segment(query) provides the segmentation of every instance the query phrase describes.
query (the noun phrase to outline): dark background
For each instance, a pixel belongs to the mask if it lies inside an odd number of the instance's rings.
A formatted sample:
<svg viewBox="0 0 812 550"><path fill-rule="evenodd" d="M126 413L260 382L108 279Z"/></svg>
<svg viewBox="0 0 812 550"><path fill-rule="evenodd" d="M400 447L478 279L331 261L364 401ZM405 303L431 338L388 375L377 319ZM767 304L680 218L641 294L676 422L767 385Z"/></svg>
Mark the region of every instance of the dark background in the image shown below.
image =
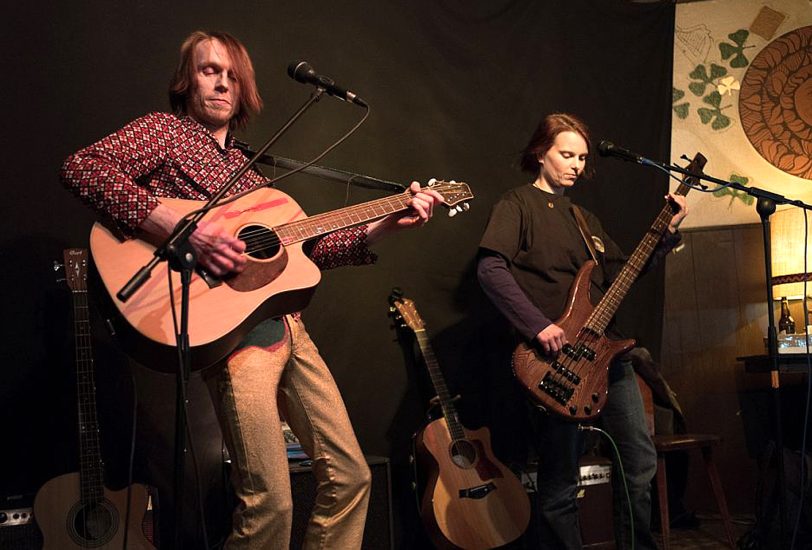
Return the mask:
<svg viewBox="0 0 812 550"><path fill-rule="evenodd" d="M378 265L327 272L304 318L342 391L364 451L392 459L396 495L407 494L405 465L411 433L418 427L429 397L420 365L414 366L389 325L387 298L394 285L417 303L453 393L461 393L464 424L491 426L497 453L506 462L522 462L528 453L521 401L511 382L501 322L480 293L473 269L477 245L491 206L504 191L529 180L515 168L517 156L543 114L557 111L576 112L590 124L596 142L607 138L652 158L669 159L673 5L599 0L539 1L282 2L116 2L93 1L52 5L16 3L5 12L3 110L5 117L2 181L7 194L2 219L3 378L0 394L5 424L0 494L32 493L49 478L76 469L75 389L69 293L56 281L52 266L66 247L85 247L94 215L60 187L56 172L66 156L146 112L168 109L166 90L182 40L195 28L226 30L243 40L253 58L266 109L240 137L259 147L307 97L310 90L286 78L286 64L300 58L362 96L373 108L366 125L320 163L403 183L432 177L468 182L476 196L468 213L448 220L440 211L428 227L396 235L378 246ZM613 160L596 159L597 176L571 191L575 200L597 214L622 248L630 252L661 207L667 183L664 175ZM124 484L133 388L128 369L101 339L97 345L98 399L111 484ZM155 476L171 458L173 390L171 378L136 368L139 415L136 477L162 486ZM270 153L304 160L313 157L356 120L362 110L325 96ZM662 322L662 271L656 271L637 283L620 314L625 328L658 356ZM220 438L205 391L197 375L192 379L192 417L205 485L219 477ZM347 191L343 184L298 176L280 185L311 214L343 207ZM384 193L351 188L349 204L375 199ZM402 521L412 512L403 499Z"/></svg>

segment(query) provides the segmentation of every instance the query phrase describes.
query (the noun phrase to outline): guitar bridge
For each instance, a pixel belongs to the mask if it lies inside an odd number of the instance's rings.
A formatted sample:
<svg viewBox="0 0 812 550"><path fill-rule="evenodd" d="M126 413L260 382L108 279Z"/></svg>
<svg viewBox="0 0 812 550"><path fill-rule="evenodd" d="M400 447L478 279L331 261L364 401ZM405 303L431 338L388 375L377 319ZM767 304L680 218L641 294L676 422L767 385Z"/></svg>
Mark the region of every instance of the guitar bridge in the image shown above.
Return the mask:
<svg viewBox="0 0 812 550"><path fill-rule="evenodd" d="M496 489L496 488L493 482L489 482L489 483L475 487L463 489L459 489L459 497L462 498L479 499L483 498Z"/></svg>
<svg viewBox="0 0 812 550"><path fill-rule="evenodd" d="M567 384L553 379L553 373L547 372L537 387L549 395L556 401L562 405L566 405L574 392L574 389Z"/></svg>
<svg viewBox="0 0 812 550"><path fill-rule="evenodd" d="M210 289L217 287L221 285L223 280L210 273L202 267L197 267L195 270L196 272L207 285Z"/></svg>

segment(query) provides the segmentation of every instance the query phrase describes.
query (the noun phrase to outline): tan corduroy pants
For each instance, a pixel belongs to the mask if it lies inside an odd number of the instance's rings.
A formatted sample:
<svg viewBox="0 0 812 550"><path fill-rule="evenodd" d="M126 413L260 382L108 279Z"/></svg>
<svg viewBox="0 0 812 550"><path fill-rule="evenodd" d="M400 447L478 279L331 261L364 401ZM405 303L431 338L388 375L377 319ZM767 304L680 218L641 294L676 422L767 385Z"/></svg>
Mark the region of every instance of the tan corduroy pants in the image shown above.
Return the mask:
<svg viewBox="0 0 812 550"><path fill-rule="evenodd" d="M288 549L290 540L292 515L292 499L287 457L280 421L280 410L312 461L318 488L316 501L305 535L305 549L353 549L361 546L369 497L370 472L351 426L345 406L332 376L298 316L285 316L286 334L281 342L269 348L249 347L235 352L216 376L210 380L210 387L232 461L232 479L238 501L233 517L233 530L225 545L226 549Z"/></svg>

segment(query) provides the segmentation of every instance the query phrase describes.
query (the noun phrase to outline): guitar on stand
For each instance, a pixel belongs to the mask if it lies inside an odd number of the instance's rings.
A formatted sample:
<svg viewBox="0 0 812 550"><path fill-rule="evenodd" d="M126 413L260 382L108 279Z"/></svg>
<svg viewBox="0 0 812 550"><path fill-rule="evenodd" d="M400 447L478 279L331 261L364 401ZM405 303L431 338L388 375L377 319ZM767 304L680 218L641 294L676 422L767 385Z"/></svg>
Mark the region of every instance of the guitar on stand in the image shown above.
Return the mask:
<svg viewBox="0 0 812 550"><path fill-rule="evenodd" d="M610 341L604 332L621 303L646 264L668 226L673 216L671 205L667 204L659 214L606 293L595 307L590 300L591 273L597 263L590 259L580 268L571 287L564 315L555 322L565 333L568 342L556 356L543 355L533 343L521 342L513 353L513 366L514 374L536 403L548 411L568 420L576 422L588 422L598 417L606 402L608 387L608 369L615 357L633 348L636 342L632 339ZM700 174L708 159L698 152L687 168L689 172ZM694 178L686 177L674 193L685 196L696 182Z"/></svg>
<svg viewBox="0 0 812 550"><path fill-rule="evenodd" d="M424 324L413 303L396 290L390 297L391 313L395 318L413 331L428 369L442 412L442 417L430 422L415 435L416 458L429 475L421 503L421 517L430 537L437 547L457 547L469 550L482 550L502 546L519 538L527 528L530 517L529 497L519 479L492 454L489 429L469 430L462 426L427 336Z"/></svg>
<svg viewBox="0 0 812 550"><path fill-rule="evenodd" d="M149 501L146 486L135 484L129 487L130 499L129 522L124 524L127 507L127 488L113 492L104 487L95 393L94 368L87 294L87 271L88 253L86 249L66 249L63 254L67 283L72 292L73 298L79 429L80 471L59 476L48 481L39 489L34 502L34 515L43 534L45 550L81 549L85 548L122 550L126 536L126 549L154 549L153 545L147 540L142 531L142 522Z"/></svg>

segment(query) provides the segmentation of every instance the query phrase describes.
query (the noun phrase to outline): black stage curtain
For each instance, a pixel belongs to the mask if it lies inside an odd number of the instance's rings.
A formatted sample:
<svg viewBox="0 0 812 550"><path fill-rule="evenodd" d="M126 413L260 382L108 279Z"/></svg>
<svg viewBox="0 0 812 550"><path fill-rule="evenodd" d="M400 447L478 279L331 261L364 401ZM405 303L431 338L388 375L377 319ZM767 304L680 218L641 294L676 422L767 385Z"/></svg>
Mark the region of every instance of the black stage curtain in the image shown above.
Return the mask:
<svg viewBox="0 0 812 550"><path fill-rule="evenodd" d="M669 2L642 5L603 0L538 1L528 0L415 0L408 2L244 2L114 3L97 1L52 4L16 3L6 13L4 91L6 128L2 179L7 193L2 230L4 371L1 400L8 420L0 485L5 493L32 491L49 478L76 467L70 296L54 280L51 264L66 246L85 246L93 215L59 186L56 173L63 157L148 111L167 109L166 88L181 40L195 28L224 29L243 39L252 53L266 109L241 137L258 146L307 98L309 90L284 76L288 62L303 59L363 97L373 108L367 124L322 163L404 183L434 177L468 182L476 195L469 213L447 220L440 212L428 227L393 237L378 247L380 260L375 267L341 269L326 274L305 319L340 385L364 451L404 463L410 434L418 427L427 399L421 366L412 364L396 340L388 318L387 296L395 285L417 302L452 390L462 393L465 424L491 424L497 449L508 460L522 455L522 431L508 416L517 399L501 349L500 320L483 298L474 279L474 255L492 203L507 189L527 182L514 162L542 114L555 111L576 112L590 123L596 140L609 139L652 158L669 159L674 6ZM668 183L662 174L613 160L596 159L597 176L574 189L573 198L598 215L623 249L631 252L661 207ZM342 133L361 113L357 108L325 97L271 152L307 160ZM637 283L620 316L627 331L658 354L661 328L662 271L656 271ZM379 193L302 176L281 186L311 214L383 196ZM127 434L126 403L115 394L128 392L117 360L100 360L100 410L125 409L121 419L103 417L103 430ZM171 386L155 376L138 375L143 408L153 402L171 411ZM220 446L198 378L192 380L201 422L199 446ZM171 415L151 412L141 427L143 441L170 441Z"/></svg>

